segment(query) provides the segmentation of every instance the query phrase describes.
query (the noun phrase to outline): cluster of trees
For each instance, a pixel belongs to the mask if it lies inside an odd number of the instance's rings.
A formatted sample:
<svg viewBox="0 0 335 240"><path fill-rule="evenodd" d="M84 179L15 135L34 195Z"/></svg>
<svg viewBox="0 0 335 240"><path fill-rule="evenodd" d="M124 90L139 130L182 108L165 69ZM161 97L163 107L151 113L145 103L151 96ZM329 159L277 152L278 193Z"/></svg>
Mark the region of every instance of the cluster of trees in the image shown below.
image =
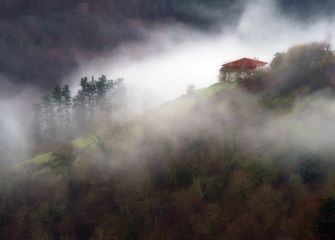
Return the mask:
<svg viewBox="0 0 335 240"><path fill-rule="evenodd" d="M301 95L305 94L326 88L335 89L334 81L335 71L335 56L333 51L330 47L328 43L317 43L296 45L292 47L285 52L280 53L276 53L267 71L259 72L253 76L250 80L242 82L241 85L250 91L259 92L266 92L267 101L270 99L283 98L295 95Z"/></svg>
<svg viewBox="0 0 335 240"><path fill-rule="evenodd" d="M76 131L83 132L98 120L102 122L105 120L110 118L113 111L121 107L125 92L125 87L122 79L114 80L107 80L106 76L103 75L96 81L93 76L91 80L86 77L82 78L80 82L80 88L75 96L72 96L68 85L61 87L60 85L56 85L50 94L46 95L41 98L41 102L33 106L33 124L32 122L34 137L37 143L41 142L43 140L50 141L54 141L64 136L68 136Z"/></svg>
<svg viewBox="0 0 335 240"><path fill-rule="evenodd" d="M0 191L0 239L89 239L93 240L114 239L134 240L139 239L282 239L333 239L335 226L334 175L335 164L329 164L317 154L299 154L295 157L288 155L267 155L262 158L260 154L245 151L243 146L235 145L228 141L219 140L208 135L186 135L182 142L174 142L151 131L146 132L135 148L128 148L103 156L98 149L91 149L78 154L71 146L63 145L54 151L53 160L27 170L30 176L17 178L13 174L10 179L16 179L15 184L7 184L2 180ZM118 166L110 168L110 160ZM50 169L46 173L42 169ZM133 161L139 155L140 159ZM129 161L130 156L134 157Z"/></svg>

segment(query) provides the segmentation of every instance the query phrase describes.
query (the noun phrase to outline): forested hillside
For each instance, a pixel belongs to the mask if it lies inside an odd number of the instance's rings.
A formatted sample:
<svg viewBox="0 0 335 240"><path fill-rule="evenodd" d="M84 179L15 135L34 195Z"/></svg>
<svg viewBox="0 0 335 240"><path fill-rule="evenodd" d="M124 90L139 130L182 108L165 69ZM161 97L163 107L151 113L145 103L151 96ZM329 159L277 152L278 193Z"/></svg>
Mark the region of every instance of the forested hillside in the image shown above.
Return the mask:
<svg viewBox="0 0 335 240"><path fill-rule="evenodd" d="M16 165L10 171L2 174L0 193L0 239L225 239L334 239L335 220L335 168L333 130L334 73L335 59L329 45L321 43L311 43L292 47L286 52L276 54L267 70L255 74L252 78L238 83L218 83L206 89L197 90L191 89L183 96L136 117L106 118L105 114L91 115L92 111L117 114L122 106L102 108L106 95L115 102L120 101L108 89L118 89L117 82L109 81L104 76L96 80L83 78L80 83L81 87L71 104L81 99L82 107L79 112L88 113L91 124L96 126L72 133L83 136L74 139L58 138L54 144L42 146L46 140L34 143L40 146L40 153L31 159ZM56 86L50 96L52 102L43 109L62 115L57 100L66 98L66 87ZM75 114L68 125L72 126L79 121ZM46 126L40 130L50 137L50 130ZM61 135L62 124L55 129Z"/></svg>

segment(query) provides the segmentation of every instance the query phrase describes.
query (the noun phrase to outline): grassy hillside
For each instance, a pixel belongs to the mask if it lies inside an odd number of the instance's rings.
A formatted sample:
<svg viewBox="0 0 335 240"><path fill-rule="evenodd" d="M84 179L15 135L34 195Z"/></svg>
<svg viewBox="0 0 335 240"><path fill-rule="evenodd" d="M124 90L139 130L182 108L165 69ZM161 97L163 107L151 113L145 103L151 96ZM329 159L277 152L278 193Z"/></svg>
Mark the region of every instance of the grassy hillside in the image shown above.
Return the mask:
<svg viewBox="0 0 335 240"><path fill-rule="evenodd" d="M133 134L138 135L138 132L143 128L142 124L147 114L152 115L161 115L161 117L166 117L174 114L177 112L180 114L188 115L191 110L194 106L197 100L196 99L200 97L203 98L209 98L214 96L214 95L224 91L228 91L236 87L236 83L217 83L205 88L196 90L192 96L185 95L178 98L172 101L163 104L159 107L153 110L148 113L144 113L144 116L138 116L137 122L133 120L131 128L133 128ZM44 168L50 170L49 165L57 165L58 161L56 156L52 152L48 152L37 155L31 159L24 162L19 165L22 166L32 166L36 168L38 172L44 172ZM97 147L98 141L96 134L89 134L89 135L77 138L71 141L71 144L75 150L79 151L84 150L88 151L90 150L94 151ZM107 130L101 129L102 132Z"/></svg>

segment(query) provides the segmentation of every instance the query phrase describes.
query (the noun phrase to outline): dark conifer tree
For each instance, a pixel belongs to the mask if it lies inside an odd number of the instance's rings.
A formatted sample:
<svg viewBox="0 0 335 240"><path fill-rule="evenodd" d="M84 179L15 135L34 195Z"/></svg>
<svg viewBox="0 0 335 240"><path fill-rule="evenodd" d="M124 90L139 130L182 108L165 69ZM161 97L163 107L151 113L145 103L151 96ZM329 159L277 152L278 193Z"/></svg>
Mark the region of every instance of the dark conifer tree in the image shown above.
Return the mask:
<svg viewBox="0 0 335 240"><path fill-rule="evenodd" d="M36 143L40 143L42 140L43 122L42 115L42 111L41 104L34 104L33 109L33 121L32 125L33 131L33 136Z"/></svg>
<svg viewBox="0 0 335 240"><path fill-rule="evenodd" d="M98 80L96 83L96 87L97 105L99 109L99 110L106 111L108 107L107 95L109 88L109 81L107 81L107 79L105 75L102 75Z"/></svg>
<svg viewBox="0 0 335 240"><path fill-rule="evenodd" d="M82 89L80 90L79 90L77 94L73 99L73 106L72 104L73 112L73 118L74 126L76 126L76 128L80 128L86 124L87 122L87 107L85 94Z"/></svg>
<svg viewBox="0 0 335 240"><path fill-rule="evenodd" d="M91 117L94 119L95 115L96 108L97 104L96 85L96 82L93 76L92 79L92 80L88 82L87 83L86 95L87 97L88 110Z"/></svg>
<svg viewBox="0 0 335 240"><path fill-rule="evenodd" d="M71 120L71 111L72 101L71 92L68 85L65 85L62 89L61 96L62 94L62 100L63 110L65 125L66 129L68 130L70 126Z"/></svg>
<svg viewBox="0 0 335 240"><path fill-rule="evenodd" d="M54 104L56 116L56 120L58 124L58 127L61 127L62 124L64 119L63 118L64 112L63 114L62 95L62 90L60 86L60 85L57 84L54 88L51 94L52 100Z"/></svg>
<svg viewBox="0 0 335 240"><path fill-rule="evenodd" d="M125 88L122 79L112 80L108 80L106 76L103 75L96 81L93 76L90 82L87 77L81 78L80 84L80 88L74 97L71 96L71 92L68 85L61 87L60 85L56 85L50 95L43 96L40 106L41 106L42 123L45 127L44 133L51 139L62 135L64 132L69 130L71 123L78 129L85 129L97 120L108 120L111 112L121 106L125 92Z"/></svg>
<svg viewBox="0 0 335 240"><path fill-rule="evenodd" d="M47 95L42 97L42 112L44 117L43 120L45 124L45 129L44 134L46 138L46 140L50 140L54 138L55 137L56 129L56 122L54 108L54 104L50 95Z"/></svg>

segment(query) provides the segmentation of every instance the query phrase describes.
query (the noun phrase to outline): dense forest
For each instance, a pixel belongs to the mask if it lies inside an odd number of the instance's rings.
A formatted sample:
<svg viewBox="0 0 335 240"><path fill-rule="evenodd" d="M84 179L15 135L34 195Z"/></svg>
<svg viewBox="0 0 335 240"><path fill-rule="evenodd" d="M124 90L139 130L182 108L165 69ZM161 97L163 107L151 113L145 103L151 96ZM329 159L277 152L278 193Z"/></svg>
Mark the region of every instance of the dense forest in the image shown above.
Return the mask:
<svg viewBox="0 0 335 240"><path fill-rule="evenodd" d="M103 76L96 80L81 79L79 92L73 97L66 87L56 86L51 93L42 99L43 110L59 114L60 124L57 128L58 134L65 135L61 130L74 125L85 117L76 118L78 111L75 106L81 98L82 106L79 113L86 115L93 126L82 132L74 131L69 139L42 146L46 140L34 143L39 146L39 154L3 173L0 188L0 239L132 239L335 239L335 175L334 142L330 132L334 115L330 104L334 99L335 56L329 45L321 43L292 46L288 51L276 54L267 70L261 71L244 81L232 83L217 83L205 89L190 89L184 96L138 116L130 118L104 118L126 106L122 104L110 105L105 102L123 102L114 93L124 93L126 83L110 80ZM42 139L53 136L44 124ZM101 112L105 114L91 114Z"/></svg>

